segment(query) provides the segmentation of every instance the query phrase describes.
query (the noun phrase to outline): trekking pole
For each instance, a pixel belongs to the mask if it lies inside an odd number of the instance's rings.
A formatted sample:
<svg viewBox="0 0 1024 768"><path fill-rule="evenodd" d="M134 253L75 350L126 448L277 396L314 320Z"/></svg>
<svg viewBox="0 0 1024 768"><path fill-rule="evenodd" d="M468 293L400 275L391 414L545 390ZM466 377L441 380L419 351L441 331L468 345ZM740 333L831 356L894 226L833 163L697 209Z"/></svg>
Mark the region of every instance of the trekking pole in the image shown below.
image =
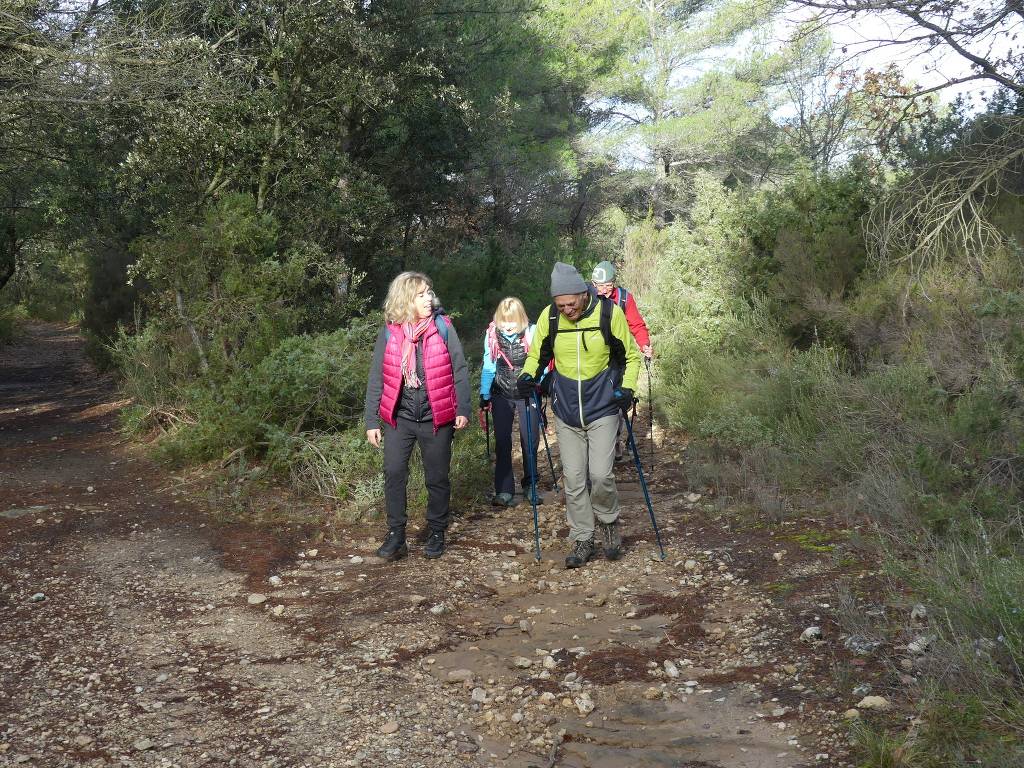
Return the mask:
<svg viewBox="0 0 1024 768"><path fill-rule="evenodd" d="M534 395L538 410L539 418L539 427L544 443L548 461L552 476L553 486L553 490L559 490L559 486L555 472L552 458L546 433L546 424L539 394L535 392Z"/></svg>
<svg viewBox="0 0 1024 768"><path fill-rule="evenodd" d="M628 441L633 455L635 467L637 471L640 484L643 491L646 503L654 530L662 562L667 558L663 547L648 488L643 472L639 454L635 442L632 426L629 420L626 420L628 432Z"/></svg>
<svg viewBox="0 0 1024 768"><path fill-rule="evenodd" d="M487 460L491 461L490 444L489 411L488 409L481 408L478 413L478 417L481 428L485 428L486 454Z"/></svg>
<svg viewBox="0 0 1024 768"><path fill-rule="evenodd" d="M490 440L490 412L489 410L485 412L485 436L486 444L487 458L489 462L491 461Z"/></svg>
<svg viewBox="0 0 1024 768"><path fill-rule="evenodd" d="M537 500L537 484L536 463L533 448L532 432L530 410L530 399L527 395L524 399L525 422L527 437L527 449L524 453L524 463L528 463L528 468L531 478L531 501L532 505L535 536L536 561L541 562L541 550L539 526L539 518Z"/></svg>
<svg viewBox="0 0 1024 768"><path fill-rule="evenodd" d="M655 462L655 446L653 426L653 386L651 368L651 360L645 356L644 358L648 379L648 409L650 436L650 452L651 456L650 465L650 469L653 473Z"/></svg>

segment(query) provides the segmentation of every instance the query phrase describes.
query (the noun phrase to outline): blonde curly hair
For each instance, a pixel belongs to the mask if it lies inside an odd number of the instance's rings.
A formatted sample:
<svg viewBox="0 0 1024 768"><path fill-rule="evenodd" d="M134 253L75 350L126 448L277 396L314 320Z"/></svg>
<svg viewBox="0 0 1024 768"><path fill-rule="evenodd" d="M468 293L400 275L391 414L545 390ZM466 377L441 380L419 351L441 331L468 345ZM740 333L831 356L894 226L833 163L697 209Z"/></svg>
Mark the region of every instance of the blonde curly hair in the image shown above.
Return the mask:
<svg viewBox="0 0 1024 768"><path fill-rule="evenodd" d="M388 323L398 324L409 322L415 322L417 318L415 300L418 293L425 289L432 289L432 282L425 274L413 271L406 271L395 277L390 284L383 307L385 319Z"/></svg>

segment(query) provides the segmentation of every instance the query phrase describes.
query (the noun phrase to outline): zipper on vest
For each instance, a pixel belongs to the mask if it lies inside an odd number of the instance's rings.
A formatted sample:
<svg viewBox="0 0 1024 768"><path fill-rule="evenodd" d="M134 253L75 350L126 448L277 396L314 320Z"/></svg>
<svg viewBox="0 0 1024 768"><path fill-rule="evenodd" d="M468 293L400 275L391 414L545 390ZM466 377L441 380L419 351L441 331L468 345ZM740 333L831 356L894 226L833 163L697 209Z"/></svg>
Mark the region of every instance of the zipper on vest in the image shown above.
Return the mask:
<svg viewBox="0 0 1024 768"><path fill-rule="evenodd" d="M584 415L582 397L582 376L581 353L580 349L582 333L576 333L577 343L577 386L578 404L581 428L585 428Z"/></svg>

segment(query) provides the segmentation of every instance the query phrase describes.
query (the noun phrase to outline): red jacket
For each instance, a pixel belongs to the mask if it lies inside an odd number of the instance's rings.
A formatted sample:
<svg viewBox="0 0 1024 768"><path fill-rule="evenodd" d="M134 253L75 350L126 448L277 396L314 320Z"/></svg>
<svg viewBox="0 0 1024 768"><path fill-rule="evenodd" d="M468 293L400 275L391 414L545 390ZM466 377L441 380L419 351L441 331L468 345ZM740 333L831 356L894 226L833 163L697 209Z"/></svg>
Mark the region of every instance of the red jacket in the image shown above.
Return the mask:
<svg viewBox="0 0 1024 768"><path fill-rule="evenodd" d="M630 292L623 288L616 286L610 298L623 309L631 332L638 346L642 349L650 344L650 334L644 319L640 313L634 298Z"/></svg>

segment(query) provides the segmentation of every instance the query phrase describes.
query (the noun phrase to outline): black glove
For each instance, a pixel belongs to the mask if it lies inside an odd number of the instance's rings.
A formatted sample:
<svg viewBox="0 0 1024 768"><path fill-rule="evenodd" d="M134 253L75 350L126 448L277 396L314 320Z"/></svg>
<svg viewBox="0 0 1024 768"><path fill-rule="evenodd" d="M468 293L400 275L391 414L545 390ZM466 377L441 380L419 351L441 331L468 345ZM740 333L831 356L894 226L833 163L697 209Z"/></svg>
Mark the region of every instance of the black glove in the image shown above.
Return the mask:
<svg viewBox="0 0 1024 768"><path fill-rule="evenodd" d="M613 397L619 407L626 413L632 405L634 400L634 395L633 390L626 388L616 388L613 393Z"/></svg>
<svg viewBox="0 0 1024 768"><path fill-rule="evenodd" d="M480 395L479 402L479 410L491 410L491 405L490 400L483 395Z"/></svg>
<svg viewBox="0 0 1024 768"><path fill-rule="evenodd" d="M549 372L540 382L538 386L541 394L546 397L551 395L550 394L553 378L553 373Z"/></svg>
<svg viewBox="0 0 1024 768"><path fill-rule="evenodd" d="M517 381L517 391L520 397L524 399L531 399L536 387L536 383L533 377L526 373L520 375Z"/></svg>

